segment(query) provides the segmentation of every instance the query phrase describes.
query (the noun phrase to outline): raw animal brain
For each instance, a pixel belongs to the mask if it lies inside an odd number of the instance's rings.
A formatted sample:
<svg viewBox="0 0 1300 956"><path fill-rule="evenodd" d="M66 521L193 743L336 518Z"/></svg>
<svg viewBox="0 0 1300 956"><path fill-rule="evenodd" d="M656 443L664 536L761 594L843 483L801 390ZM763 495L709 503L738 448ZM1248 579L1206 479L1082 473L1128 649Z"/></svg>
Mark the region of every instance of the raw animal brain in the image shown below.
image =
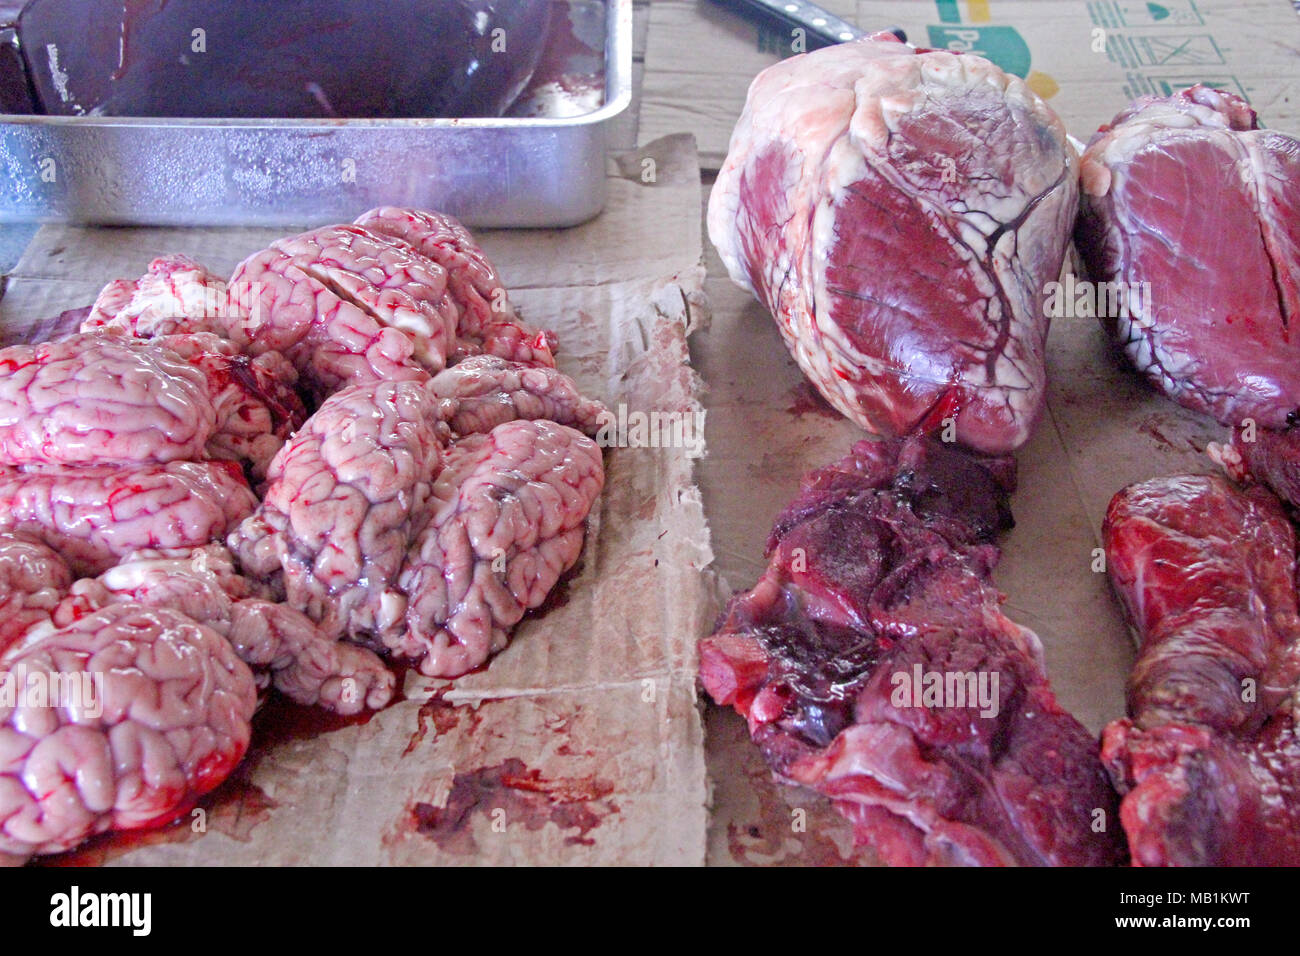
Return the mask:
<svg viewBox="0 0 1300 956"><path fill-rule="evenodd" d="M49 625L58 605L72 582L72 576L64 561L51 549L37 540L19 535L3 534L0 538L0 656L10 646L40 625Z"/></svg>
<svg viewBox="0 0 1300 956"><path fill-rule="evenodd" d="M298 375L280 353L270 351L252 360L229 341L209 332L165 335L144 339L93 331L34 346L19 345L0 350L0 463L14 465L160 462L217 458L248 463L257 478L288 435L306 416L293 386Z"/></svg>
<svg viewBox="0 0 1300 956"><path fill-rule="evenodd" d="M226 283L190 258L180 255L167 255L151 260L144 276L136 280L115 280L103 288L81 327L82 332L103 329L117 330L141 338L180 333L211 332L239 342L247 341L241 314L229 312Z"/></svg>
<svg viewBox="0 0 1300 956"><path fill-rule="evenodd" d="M240 352L233 343L210 333L160 335L149 342L172 351L203 373L215 418L214 431L205 449L206 457L248 463L255 479L264 477L270 461L289 435L301 426L306 417L306 410L294 387L298 379L298 373L280 352L269 351L252 358Z"/></svg>
<svg viewBox="0 0 1300 956"><path fill-rule="evenodd" d="M102 831L160 826L176 818L228 776L246 752L257 696L253 676L223 637L174 611L121 603L89 615L29 647L0 659L0 671L11 673L17 692L13 702L0 701L0 852L21 856L65 850ZM100 684L74 698L71 690L41 698L27 688L53 687L53 675L99 675Z"/></svg>
<svg viewBox="0 0 1300 956"><path fill-rule="evenodd" d="M1135 366L1172 399L1228 424L1241 425L1249 418L1262 427L1281 428L1294 422L1300 410L1300 338L1294 331L1300 304L1300 139L1259 127L1254 112L1237 96L1198 86L1163 99L1146 98L1123 111L1094 137L1083 157L1079 244L1094 280L1122 284L1129 308L1105 319L1113 335Z"/></svg>
<svg viewBox="0 0 1300 956"><path fill-rule="evenodd" d="M843 44L785 60L755 78L709 203L708 230L732 278L758 296L770 310L799 366L834 407L873 433L898 436L940 416L954 416L958 441L985 452L1004 452L1023 445L1044 404L1045 284L1058 279L1077 209L1077 161L1059 119L1024 83L979 56L917 51L890 38Z"/></svg>
<svg viewBox="0 0 1300 956"><path fill-rule="evenodd" d="M468 231L455 219L440 213L393 207L382 207L368 211L356 220L356 224L376 233L394 237L407 243L447 271L449 291L460 309L456 335L458 353L468 355L480 352L532 365L554 367L555 337L553 333L532 328L518 319L497 271Z"/></svg>
<svg viewBox="0 0 1300 956"><path fill-rule="evenodd" d="M548 420L573 427L593 437L598 433L607 412L603 405L583 396L571 378L553 369L527 365L488 355L466 359L436 376L428 386L430 393L440 399L450 400L447 412L452 430L459 435L488 432L498 424L517 419Z"/></svg>
<svg viewBox="0 0 1300 956"><path fill-rule="evenodd" d="M385 707L397 691L397 678L378 654L417 662L427 675L456 676L482 663L578 559L590 510L604 483L601 452L575 428L595 432L605 409L554 368L554 337L519 320L492 265L459 222L438 214L383 208L361 217L369 225L328 226L281 240L242 262L229 286L185 255L160 256L142 277L106 285L92 308L60 316L59 329L80 321L83 331L55 342L0 349L0 862L63 851L103 831L164 825L221 782L245 755L257 701L272 689L298 703L349 715ZM103 676L101 704L36 702L6 695L5 675L40 681L55 673Z"/></svg>
<svg viewBox="0 0 1300 956"><path fill-rule="evenodd" d="M110 604L127 602L176 610L226 637L262 682L267 680L293 701L347 714L383 707L392 699L396 678L371 651L333 639L302 614L289 606L261 598L259 585L237 574L229 551L215 544L181 553L134 552L98 578L79 580L55 613L56 623L63 623Z"/></svg>
<svg viewBox="0 0 1300 956"><path fill-rule="evenodd" d="M192 548L220 539L256 507L257 502L237 466L228 462L173 462L124 468L100 465L76 467L47 467L34 474L8 468L0 468L0 532L17 532L38 539L58 552L77 575L96 575L115 565L126 554L144 548Z"/></svg>
<svg viewBox="0 0 1300 956"><path fill-rule="evenodd" d="M217 422L204 374L171 351L151 347L123 336L89 333L35 346L19 345L0 350L0 462L11 465L170 461L200 458Z"/></svg>
<svg viewBox="0 0 1300 956"><path fill-rule="evenodd" d="M413 521L427 498L441 463L440 407L417 382L353 386L331 395L271 463L268 490L259 509L231 535L230 546L250 574L281 577L288 603L313 618L328 634L365 638L402 630L407 600L393 587L415 533Z"/></svg>
<svg viewBox="0 0 1300 956"><path fill-rule="evenodd" d="M332 226L274 242L271 247L244 260L234 271L228 294L247 314L253 355L271 349L282 352L317 390L326 393L349 384L400 379L423 379L425 371L441 371L454 344L457 311L447 292L446 270L400 241L354 226Z"/></svg>
<svg viewBox="0 0 1300 956"><path fill-rule="evenodd" d="M538 607L560 578L577 560L583 545L586 519L603 486L604 473L600 447L577 431L552 422L524 420L500 424L489 433L463 439L454 446L432 494L431 515L400 575L399 586L409 597L405 632L388 645L397 656L418 662L422 674L454 677L477 667L508 643L508 630L520 621L527 610Z"/></svg>

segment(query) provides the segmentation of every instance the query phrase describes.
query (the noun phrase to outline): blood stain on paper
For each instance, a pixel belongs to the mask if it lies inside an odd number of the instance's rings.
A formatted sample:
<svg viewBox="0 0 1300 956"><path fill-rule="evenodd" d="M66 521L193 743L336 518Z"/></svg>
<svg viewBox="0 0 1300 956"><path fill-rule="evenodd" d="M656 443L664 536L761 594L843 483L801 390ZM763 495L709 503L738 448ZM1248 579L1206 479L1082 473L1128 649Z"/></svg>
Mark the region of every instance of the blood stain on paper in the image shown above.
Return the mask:
<svg viewBox="0 0 1300 956"><path fill-rule="evenodd" d="M443 851L460 855L476 854L480 849L473 832L472 819L480 813L492 820L502 819L507 827L521 824L529 831L540 830L550 822L565 831L578 831L564 839L565 845L594 846L594 839L589 835L609 814L618 812L619 807L609 799L614 790L613 784L593 776L547 779L515 757L501 763L460 773L454 777L444 805L415 801L408 807L406 824L417 833L432 841Z"/></svg>
<svg viewBox="0 0 1300 956"><path fill-rule="evenodd" d="M1169 438L1161 430L1161 426L1166 426L1166 422L1159 415L1150 415L1138 426L1141 432L1152 437L1164 448L1171 451L1177 451L1181 449L1179 443ZM1184 439L1185 444L1194 452L1201 453L1205 450L1198 446L1191 438Z"/></svg>
<svg viewBox="0 0 1300 956"><path fill-rule="evenodd" d="M872 850L853 846L852 825L835 811L829 800L814 791L777 783L756 747L739 749L739 742L749 740L744 720L730 712L709 704L706 719L711 774L728 776L735 794L724 793L717 797L717 826L725 821L726 861L747 866L834 866L879 864Z"/></svg>
<svg viewBox="0 0 1300 956"><path fill-rule="evenodd" d="M550 611L566 606L569 602L571 596L570 589L571 582L580 576L585 566L585 556L579 559L571 568L562 575L541 604L527 614L526 620L538 620L546 616Z"/></svg>
<svg viewBox="0 0 1300 956"><path fill-rule="evenodd" d="M461 725L462 718L469 718L468 733L473 733L482 721L480 710L489 704L485 702L476 707L466 704L459 705L446 701L445 694L452 688L448 685L436 689L427 700L420 704L417 713L417 725L402 753L403 758L414 752L425 740L432 728L434 741Z"/></svg>
<svg viewBox="0 0 1300 956"><path fill-rule="evenodd" d="M810 382L804 380L790 390L791 402L786 411L798 418L810 413L837 420L844 417L828 403Z"/></svg>
<svg viewBox="0 0 1300 956"><path fill-rule="evenodd" d="M296 741L309 740L349 727L367 725L377 711L366 710L354 715L340 715L321 708L297 704L275 693L254 717L250 752L260 752L268 748Z"/></svg>

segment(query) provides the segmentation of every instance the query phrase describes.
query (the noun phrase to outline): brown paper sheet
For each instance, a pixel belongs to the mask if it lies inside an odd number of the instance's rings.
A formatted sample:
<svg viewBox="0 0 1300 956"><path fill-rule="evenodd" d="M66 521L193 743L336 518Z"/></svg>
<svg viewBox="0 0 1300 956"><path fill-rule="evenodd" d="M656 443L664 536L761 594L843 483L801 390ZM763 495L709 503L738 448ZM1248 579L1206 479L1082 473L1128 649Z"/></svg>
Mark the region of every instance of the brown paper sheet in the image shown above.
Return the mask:
<svg viewBox="0 0 1300 956"><path fill-rule="evenodd" d="M231 780L202 803L204 833L195 833L197 815L156 834L99 840L70 858L72 862L128 864L699 864L704 857L707 793L695 682L695 642L716 614L708 534L688 448L616 448L606 453L607 480L576 575L560 585L546 609L518 625L512 643L486 669L450 683L406 674L405 699L364 721L335 720L276 704L260 717L253 750ZM479 236L529 320L559 332L559 367L612 409L694 414L698 381L688 365L687 337L703 319L698 165L689 135L653 142L611 169L608 209L595 221L566 231L486 232ZM0 302L0 323L21 328L39 318L87 303L109 278L140 275L152 255L183 251L222 274L281 232L250 230L90 229L47 225L27 250Z"/></svg>

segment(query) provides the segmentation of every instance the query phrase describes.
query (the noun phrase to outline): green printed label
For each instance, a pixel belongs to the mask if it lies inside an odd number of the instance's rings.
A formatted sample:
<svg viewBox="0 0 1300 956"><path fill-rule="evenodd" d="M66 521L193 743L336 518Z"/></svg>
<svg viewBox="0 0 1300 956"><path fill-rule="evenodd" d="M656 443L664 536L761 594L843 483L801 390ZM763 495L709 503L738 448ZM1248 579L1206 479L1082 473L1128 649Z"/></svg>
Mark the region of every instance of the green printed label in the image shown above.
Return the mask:
<svg viewBox="0 0 1300 956"><path fill-rule="evenodd" d="M998 25L931 25L927 27L929 44L933 48L976 54L992 61L1006 72L1022 78L1028 76L1031 60L1030 49L1021 34L1014 27Z"/></svg>
<svg viewBox="0 0 1300 956"><path fill-rule="evenodd" d="M957 0L935 0L939 19L944 23L961 23L961 17Z"/></svg>
<svg viewBox="0 0 1300 956"><path fill-rule="evenodd" d="M1204 20L1194 0L1162 0L1158 2L1151 0L1093 0L1087 5L1093 24L1108 27L1126 26L1131 27L1204 25Z"/></svg>
<svg viewBox="0 0 1300 956"><path fill-rule="evenodd" d="M1175 67L1191 67L1222 64L1226 62L1213 37L1209 35L1141 35L1127 36L1116 34L1111 37L1107 47L1108 58L1124 67L1152 66Z"/></svg>

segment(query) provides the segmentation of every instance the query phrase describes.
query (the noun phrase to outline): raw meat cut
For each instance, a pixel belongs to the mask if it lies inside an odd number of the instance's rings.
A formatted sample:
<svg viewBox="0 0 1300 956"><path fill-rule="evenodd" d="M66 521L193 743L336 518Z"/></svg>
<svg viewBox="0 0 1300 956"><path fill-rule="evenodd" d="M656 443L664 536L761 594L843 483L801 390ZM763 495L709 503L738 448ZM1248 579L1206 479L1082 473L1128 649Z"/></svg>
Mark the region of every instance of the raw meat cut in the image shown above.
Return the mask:
<svg viewBox="0 0 1300 956"><path fill-rule="evenodd" d="M1142 728L1124 719L1108 726L1103 736L1103 757L1125 796L1120 810L1135 866L1300 866L1300 813L1296 796L1300 791L1300 736L1294 704L1288 700L1253 737L1241 738L1219 734L1200 725L1178 723Z"/></svg>
<svg viewBox="0 0 1300 956"><path fill-rule="evenodd" d="M1180 721L1205 725L1219 731L1254 733L1290 691L1296 675L1289 648L1300 637L1295 588L1295 534L1276 497L1259 487L1239 491L1219 476L1172 476L1133 484L1112 498L1103 528L1109 574L1128 616L1141 638L1140 656L1129 681L1129 714L1144 727ZM1258 685L1254 702L1243 701L1242 681L1248 678Z"/></svg>
<svg viewBox="0 0 1300 956"><path fill-rule="evenodd" d="M270 467L267 492L259 508L231 535L229 544L247 573L281 579L288 603L315 620L328 635L367 638L402 632L407 600L394 584L417 530L415 524L439 469L445 428L439 420L440 404L417 382L396 382L348 387L329 397L275 458Z"/></svg>
<svg viewBox="0 0 1300 956"><path fill-rule="evenodd" d="M1275 430L1258 427L1237 427L1233 429L1230 442L1226 445L1211 442L1207 447L1207 453L1235 480L1243 484L1255 481L1263 484L1294 509L1300 508L1300 429Z"/></svg>
<svg viewBox="0 0 1300 956"><path fill-rule="evenodd" d="M392 699L396 678L370 650L336 641L321 632L313 622L291 607L258 597L259 587L236 573L232 556L223 546L214 544L185 553L134 552L96 579L82 579L72 586L70 595L55 612L55 623L67 622L110 604L125 602L177 610L230 640L240 658L252 669L262 685L264 677L292 701L347 714L382 708Z"/></svg>
<svg viewBox="0 0 1300 956"><path fill-rule="evenodd" d="M1210 414L1224 424L1243 425L1248 417L1261 427L1280 428L1293 423L1300 408L1300 339L1291 331L1300 309L1300 139L1258 128L1255 113L1235 95L1197 85L1166 98L1145 97L1123 111L1091 140L1082 160L1082 211L1076 236L1093 279L1123 288L1125 306L1103 321L1132 362L1153 384L1182 405Z"/></svg>
<svg viewBox="0 0 1300 956"><path fill-rule="evenodd" d="M885 34L788 58L755 78L709 202L708 231L732 278L766 304L800 367L833 407L872 432L897 437L942 414L954 417L957 441L984 452L1006 452L1025 443L1044 403L1047 284L1059 277L1077 208L1077 159L1059 119L1026 85L979 56L913 49Z"/></svg>
<svg viewBox="0 0 1300 956"><path fill-rule="evenodd" d="M17 535L0 534L0 655L38 626L51 624L54 613L72 582L71 573L61 558L53 551L37 540Z"/></svg>
<svg viewBox="0 0 1300 956"><path fill-rule="evenodd" d="M226 283L193 260L183 255L173 254L156 258L149 263L146 274L137 280L116 279L101 290L81 328L83 332L105 329L117 330L138 338L149 338L159 335L211 332L241 344L248 342L243 313L230 310Z"/></svg>
<svg viewBox="0 0 1300 956"><path fill-rule="evenodd" d="M430 501L431 514L400 574L399 587L408 597L406 632L386 641L392 654L417 663L422 674L454 678L477 667L508 644L510 630L528 610L539 606L582 551L587 516L603 488L604 472L600 447L577 431L552 422L520 420L497 425L490 433L462 438L449 452Z"/></svg>
<svg viewBox="0 0 1300 956"><path fill-rule="evenodd" d="M223 637L176 612L121 603L98 611L0 660L0 668L21 691L0 702L0 852L22 856L64 851L99 832L161 826L180 816L227 777L246 752L257 695L252 675ZM84 674L92 682L73 700L68 679ZM51 691L45 700L27 690L38 685Z"/></svg>
<svg viewBox="0 0 1300 956"><path fill-rule="evenodd" d="M1278 500L1260 486L1239 491L1218 475L1161 477L1127 487L1113 498L1102 529L1111 580L1140 638L1139 656L1129 683L1128 717L1111 723L1103 733L1103 759L1123 797L1121 818L1136 865L1300 865L1300 738L1296 734L1295 693L1300 672L1300 620L1296 600L1296 537Z"/></svg>
<svg viewBox="0 0 1300 956"><path fill-rule="evenodd" d="M205 377L175 354L117 335L88 333L34 346L15 345L0 351L0 464L172 462L200 457L217 424Z"/></svg>
<svg viewBox="0 0 1300 956"><path fill-rule="evenodd" d="M1047 681L1039 638L1004 616L990 575L999 555L990 538L1012 522L1006 500L1015 483L1011 458L983 458L933 440L914 436L901 440L859 442L844 460L804 476L799 495L775 521L767 570L752 590L733 597L716 632L700 644L700 681L716 702L731 705L747 719L751 736L778 778L807 785L829 797L854 824L855 837L891 864L1038 865L1114 865L1125 859L1117 818L1117 799L1099 760L1096 739L1058 704Z"/></svg>
<svg viewBox="0 0 1300 956"><path fill-rule="evenodd" d="M609 414L604 406L581 395L572 379L551 368L531 366L487 355L465 359L434 377L427 387L436 398L452 400L448 407L450 428L458 435L484 433L505 422L518 419L547 420L572 427L594 438Z"/></svg>
<svg viewBox="0 0 1300 956"><path fill-rule="evenodd" d="M465 355L480 352L531 365L554 367L555 336L553 332L534 329L518 319L497 271L468 231L454 218L441 213L393 207L380 207L364 213L354 223L371 231L400 239L445 269L448 277L448 288L459 310L456 338L458 352Z"/></svg>
<svg viewBox="0 0 1300 956"><path fill-rule="evenodd" d="M0 466L0 533L15 532L36 538L55 550L78 576L96 575L115 565L126 553L145 548L191 548L221 539L258 504L237 466L228 462L172 462L121 468L109 466L47 466L31 473Z"/></svg>
<svg viewBox="0 0 1300 956"><path fill-rule="evenodd" d="M425 379L425 371L440 372L455 344L457 310L448 294L446 270L398 240L354 226L336 225L280 240L241 262L231 279L228 294L248 313L252 355L268 350L281 351L322 395L344 386L368 382Z"/></svg>

